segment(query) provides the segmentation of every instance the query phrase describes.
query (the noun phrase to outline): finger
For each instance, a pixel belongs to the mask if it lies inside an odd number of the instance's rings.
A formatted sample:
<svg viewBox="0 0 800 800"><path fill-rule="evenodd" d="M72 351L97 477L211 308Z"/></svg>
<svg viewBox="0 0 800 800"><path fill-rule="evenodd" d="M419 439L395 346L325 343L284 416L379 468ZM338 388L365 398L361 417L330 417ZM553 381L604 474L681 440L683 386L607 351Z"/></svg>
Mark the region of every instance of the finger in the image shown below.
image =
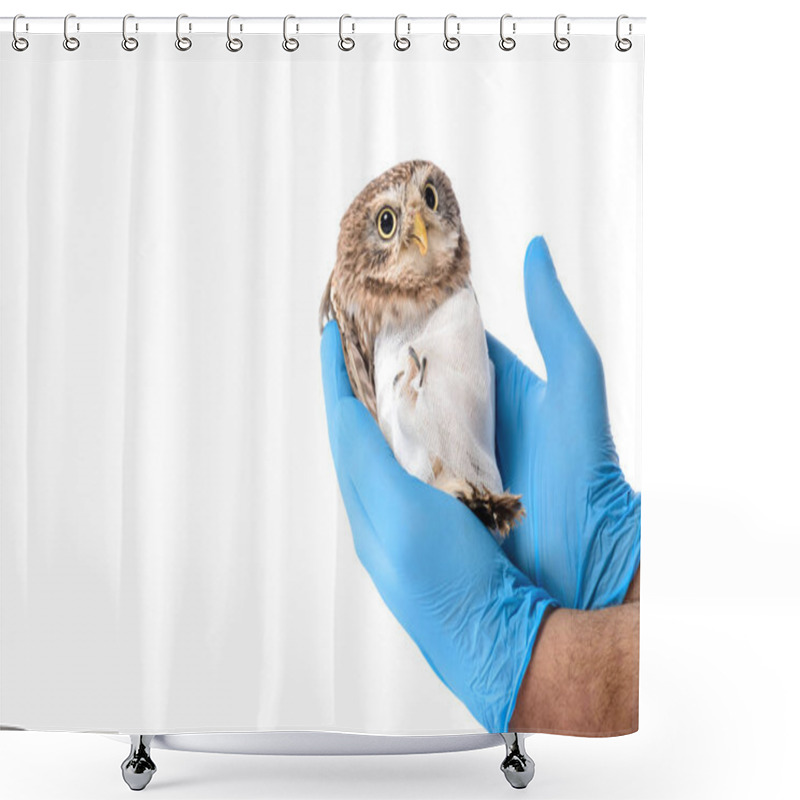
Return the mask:
<svg viewBox="0 0 800 800"><path fill-rule="evenodd" d="M527 388L527 385L522 381L531 382L535 385L541 382L540 377L526 365L507 347L487 330L486 336L489 355L494 365L495 370L498 393L502 390L504 394L513 394L518 391L518 387Z"/></svg>
<svg viewBox="0 0 800 800"><path fill-rule="evenodd" d="M380 532L384 527L377 522L386 514L399 515L405 512L409 491L414 492L418 481L408 474L398 462L377 423L365 406L354 397L345 365L338 326L332 321L325 326L322 337L321 350L324 389L330 442L340 486L352 485L360 498L364 513L373 521L373 528Z"/></svg>
<svg viewBox="0 0 800 800"><path fill-rule="evenodd" d="M558 382L565 373L580 374L583 367L589 367L597 357L595 348L568 299L557 276L548 247L543 237L537 236L529 244L526 252L524 269L526 302L530 324L544 359L549 383Z"/></svg>
<svg viewBox="0 0 800 800"><path fill-rule="evenodd" d="M504 371L509 368L516 369L516 365L519 360L514 353L489 332L486 331L487 344L489 355L495 366L496 371Z"/></svg>
<svg viewBox="0 0 800 800"><path fill-rule="evenodd" d="M495 438L498 467L504 480L511 487L511 477L517 473L517 459L524 454L525 449L520 442L525 441L526 431L530 428L525 424L531 421L531 404L536 392L543 390L544 382L515 356L509 349L488 332L486 333L489 354L495 368ZM512 487L518 492L519 487Z"/></svg>
<svg viewBox="0 0 800 800"><path fill-rule="evenodd" d="M343 351L340 331L336 322L332 320L325 325L322 334L320 348L322 367L323 384L325 395L326 408L329 414L339 399L345 397L354 396L347 371Z"/></svg>
<svg viewBox="0 0 800 800"><path fill-rule="evenodd" d="M341 398L354 397L346 368L339 329L336 321L329 321L323 330L320 346L323 388L330 446L336 462L337 455L335 447L335 442L337 438L335 427L336 409Z"/></svg>

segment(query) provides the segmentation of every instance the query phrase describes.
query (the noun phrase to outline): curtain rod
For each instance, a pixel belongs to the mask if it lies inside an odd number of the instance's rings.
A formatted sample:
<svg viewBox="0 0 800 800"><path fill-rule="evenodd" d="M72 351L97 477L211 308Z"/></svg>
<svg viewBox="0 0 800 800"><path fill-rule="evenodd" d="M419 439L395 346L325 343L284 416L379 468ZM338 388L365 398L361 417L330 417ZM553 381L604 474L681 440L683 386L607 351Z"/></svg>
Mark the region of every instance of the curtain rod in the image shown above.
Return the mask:
<svg viewBox="0 0 800 800"><path fill-rule="evenodd" d="M366 17L346 15L342 23L338 17L316 17L290 16L290 31L302 34L339 34L340 28L346 33L382 33L393 32L397 23L403 33L443 35L444 17L427 17L403 16L397 20L393 17ZM573 17L559 15L559 24L572 35L614 35L617 29L617 17ZM460 17L451 15L449 22L450 30L457 35L494 34L499 33L500 17ZM505 30L512 35L553 34L555 17L516 17L506 15ZM284 30L284 17L242 17L233 20L233 31L248 34L281 34ZM119 33L122 28L122 17L88 17L74 16L69 19L70 30L85 33ZM33 17L21 16L17 23L17 33L64 33L64 17ZM226 33L228 21L227 17L202 17L187 15L181 21L182 28L194 34L214 33ZM127 21L128 32L176 32L176 17L132 17ZM622 35L643 34L646 19L642 17L625 17L622 24ZM11 32L13 27L13 17L1 17L0 31Z"/></svg>

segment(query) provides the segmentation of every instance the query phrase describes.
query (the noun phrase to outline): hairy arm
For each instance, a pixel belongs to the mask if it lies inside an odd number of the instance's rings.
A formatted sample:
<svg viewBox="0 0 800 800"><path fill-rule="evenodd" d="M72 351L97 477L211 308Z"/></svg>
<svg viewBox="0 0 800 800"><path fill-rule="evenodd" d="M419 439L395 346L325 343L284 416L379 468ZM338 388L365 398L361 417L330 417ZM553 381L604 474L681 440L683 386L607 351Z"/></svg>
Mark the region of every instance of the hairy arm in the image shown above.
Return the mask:
<svg viewBox="0 0 800 800"><path fill-rule="evenodd" d="M551 611L541 626L526 673L523 679L509 726L510 731L555 733L588 736L609 736L627 734L638 730L639 614L639 575L637 571L622 605L599 610L583 611L561 608Z"/></svg>

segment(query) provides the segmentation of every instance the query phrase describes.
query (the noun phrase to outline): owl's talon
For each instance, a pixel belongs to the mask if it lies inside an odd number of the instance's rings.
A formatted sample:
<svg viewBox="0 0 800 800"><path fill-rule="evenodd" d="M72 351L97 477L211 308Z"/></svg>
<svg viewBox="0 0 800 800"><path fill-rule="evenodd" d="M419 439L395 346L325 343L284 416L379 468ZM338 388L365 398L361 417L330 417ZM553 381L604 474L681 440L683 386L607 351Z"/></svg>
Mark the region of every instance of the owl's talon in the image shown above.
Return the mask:
<svg viewBox="0 0 800 800"><path fill-rule="evenodd" d="M409 346L407 350L407 367L396 374L393 380L393 388L401 395L407 398L411 403L415 404L426 374L427 362L426 356L421 358L413 347Z"/></svg>

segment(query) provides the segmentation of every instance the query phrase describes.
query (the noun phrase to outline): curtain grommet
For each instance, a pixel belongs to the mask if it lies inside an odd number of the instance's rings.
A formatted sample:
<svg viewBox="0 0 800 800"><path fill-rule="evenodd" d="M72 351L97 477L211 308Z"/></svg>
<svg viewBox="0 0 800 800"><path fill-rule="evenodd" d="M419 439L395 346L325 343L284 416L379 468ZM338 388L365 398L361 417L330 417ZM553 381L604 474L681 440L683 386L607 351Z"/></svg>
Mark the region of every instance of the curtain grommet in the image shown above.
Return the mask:
<svg viewBox="0 0 800 800"><path fill-rule="evenodd" d="M226 35L227 35L226 47L229 52L235 53L241 51L243 47L243 43L242 40L231 35L231 24L234 19L239 19L239 15L230 15L227 21Z"/></svg>
<svg viewBox="0 0 800 800"><path fill-rule="evenodd" d="M632 41L628 38L620 36L621 21L630 18L626 15L621 15L617 17L616 24L616 37L615 48L620 52L628 52L632 47ZM632 25L628 22L628 35L632 34Z"/></svg>
<svg viewBox="0 0 800 800"><path fill-rule="evenodd" d="M343 24L345 19L352 19L351 15L347 14L343 14L339 19L339 37L338 46L341 51L348 52L355 48L355 42L353 38L349 36L345 37L343 34ZM355 31L355 27L354 23L351 23L352 29L351 33Z"/></svg>
<svg viewBox="0 0 800 800"><path fill-rule="evenodd" d="M133 19L135 15L127 14L123 17L122 26L122 38L121 47L128 52L133 52L138 48L139 44L138 39L127 34L127 23L129 19Z"/></svg>
<svg viewBox="0 0 800 800"><path fill-rule="evenodd" d="M560 52L564 52L569 49L571 42L567 37L570 33L570 23L567 21L566 28L566 36L559 35L559 21L568 17L564 14L560 14L555 17L554 24L554 40L553 45L556 50Z"/></svg>
<svg viewBox="0 0 800 800"><path fill-rule="evenodd" d="M68 28L68 20L76 18L75 14L70 13L65 16L64 21L64 35L63 46L65 50L73 52L79 48L80 44L80 40L76 37L69 35ZM79 26L77 26L76 30L79 30Z"/></svg>
<svg viewBox="0 0 800 800"><path fill-rule="evenodd" d="M504 26L506 19L512 19L512 14L503 14L500 19L500 37L499 46L502 50L507 52L513 50L516 45L516 41L513 37L505 35ZM512 22L512 33L516 32L516 28L515 23Z"/></svg>
<svg viewBox="0 0 800 800"><path fill-rule="evenodd" d="M403 52L409 49L411 45L410 37L408 39L408 34L410 34L410 24L407 23L407 35L402 38L399 34L399 21L402 19L407 19L407 15L401 14L395 17L394 32L394 46L396 50Z"/></svg>
<svg viewBox="0 0 800 800"><path fill-rule="evenodd" d="M176 19L176 36L175 47L182 52L188 51L192 46L192 41L189 37L181 35L180 28L180 21L183 19L188 18L188 14L179 14ZM188 29L191 31L191 24Z"/></svg>
<svg viewBox="0 0 800 800"><path fill-rule="evenodd" d="M452 52L458 49L461 43L460 40L457 36L450 36L448 32L449 19L457 19L456 14L448 14L444 19L444 38L443 45L446 50ZM460 33L460 23L456 22L456 34Z"/></svg>
<svg viewBox="0 0 800 800"><path fill-rule="evenodd" d="M293 37L289 37L287 33L289 20L293 20L297 18L292 15L288 15L284 17L283 26L283 39L282 46L285 51L290 52L294 52L299 48L300 44L298 39ZM299 30L299 26L297 26L295 30Z"/></svg>
<svg viewBox="0 0 800 800"><path fill-rule="evenodd" d="M12 48L18 52L24 52L29 47L29 42L26 38L18 36L17 29L17 20L26 18L24 15L18 14L13 18L12 29Z"/></svg>

